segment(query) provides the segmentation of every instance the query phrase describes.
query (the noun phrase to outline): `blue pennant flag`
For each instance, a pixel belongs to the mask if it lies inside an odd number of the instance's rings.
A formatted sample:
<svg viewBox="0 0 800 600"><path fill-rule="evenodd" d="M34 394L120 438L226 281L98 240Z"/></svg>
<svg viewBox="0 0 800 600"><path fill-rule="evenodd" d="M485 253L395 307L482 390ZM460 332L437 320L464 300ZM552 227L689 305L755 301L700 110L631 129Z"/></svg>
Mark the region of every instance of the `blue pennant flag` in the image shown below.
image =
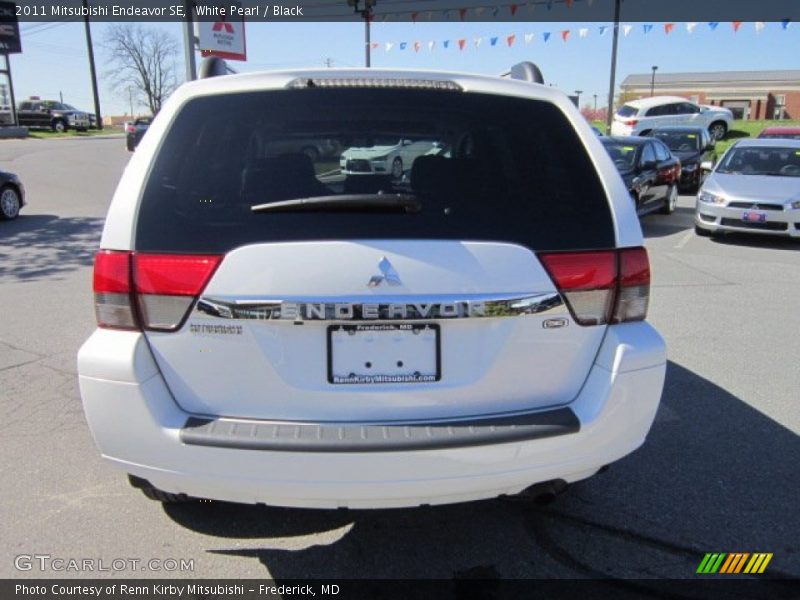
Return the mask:
<svg viewBox="0 0 800 600"><path fill-rule="evenodd" d="M407 42L401 42L399 45L399 49L401 50L405 50L407 46Z"/></svg>
<svg viewBox="0 0 800 600"><path fill-rule="evenodd" d="M491 38L490 39L490 45L492 46L496 46L498 39L498 37L493 37Z"/></svg>
<svg viewBox="0 0 800 600"><path fill-rule="evenodd" d="M549 39L551 35L551 33L549 32L544 32L543 34L543 38L544 42L547 42Z"/></svg>
<svg viewBox="0 0 800 600"><path fill-rule="evenodd" d="M445 40L443 43L444 48L449 48L450 40Z"/></svg>
<svg viewBox="0 0 800 600"><path fill-rule="evenodd" d="M652 24L644 24L643 27L644 34L646 34L650 32L652 30L653 26Z"/></svg>
<svg viewBox="0 0 800 600"><path fill-rule="evenodd" d="M709 22L708 25L711 30L716 30L719 24L719 22Z"/></svg>
<svg viewBox="0 0 800 600"><path fill-rule="evenodd" d="M599 27L599 35L601 36L605 34L608 28L608 26L604 25L600 26Z"/></svg>
<svg viewBox="0 0 800 600"><path fill-rule="evenodd" d="M791 20L789 19L784 19L782 20L781 21L781 25L783 29L783 30L787 30L790 24Z"/></svg>

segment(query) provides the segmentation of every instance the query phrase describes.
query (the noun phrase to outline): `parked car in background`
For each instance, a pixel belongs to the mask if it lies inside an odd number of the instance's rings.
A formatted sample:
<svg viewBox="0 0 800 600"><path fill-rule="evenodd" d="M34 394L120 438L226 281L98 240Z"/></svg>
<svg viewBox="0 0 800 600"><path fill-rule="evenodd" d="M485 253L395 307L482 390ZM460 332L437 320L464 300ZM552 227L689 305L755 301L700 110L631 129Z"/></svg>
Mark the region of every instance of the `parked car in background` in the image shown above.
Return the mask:
<svg viewBox="0 0 800 600"><path fill-rule="evenodd" d="M681 161L681 174L679 182L679 190L696 193L701 185L705 171L700 167L704 163L710 163L712 167L716 163L717 157L715 150L715 143L707 129L700 127L668 126L655 129L651 132L651 136L667 145L674 156Z"/></svg>
<svg viewBox="0 0 800 600"><path fill-rule="evenodd" d="M34 128L46 128L58 132L63 132L69 129L86 130L90 127L91 121L89 113L75 109L65 104L55 101L35 99L30 99L20 103L17 111L18 125Z"/></svg>
<svg viewBox="0 0 800 600"><path fill-rule="evenodd" d="M698 235L707 236L730 231L744 231L800 238L800 140L778 139L746 139L738 142L727 151L711 174L707 177L697 197L695 223L695 230Z"/></svg>
<svg viewBox="0 0 800 600"><path fill-rule="evenodd" d="M134 151L152 122L152 117L140 117L125 123L126 141L126 146L128 151Z"/></svg>
<svg viewBox="0 0 800 600"><path fill-rule="evenodd" d="M758 138L761 139L800 139L800 127L772 126L764 129L759 133Z"/></svg>
<svg viewBox="0 0 800 600"><path fill-rule="evenodd" d="M342 153L340 159L340 167L343 174L351 175L389 174L395 179L400 179L406 171L410 170L416 158L425 154L434 148L434 140L424 140L403 139L399 140L386 140L376 141L370 146L349 148Z"/></svg>
<svg viewBox="0 0 800 600"><path fill-rule="evenodd" d="M15 219L18 215L20 210L25 204L25 199L24 186L16 175L8 172L0 171L0 219L7 220Z"/></svg>
<svg viewBox="0 0 800 600"><path fill-rule="evenodd" d="M656 96L627 102L615 113L610 134L617 136L648 135L653 129L673 125L695 126L705 128L715 140L722 139L733 124L733 115L730 110L722 107L701 106L682 97L664 96Z"/></svg>
<svg viewBox="0 0 800 600"><path fill-rule="evenodd" d="M600 140L616 166L635 204L637 213L640 216L659 210L662 214L671 214L677 205L678 193L678 186L681 170L680 160L674 156L666 145L659 140L649 137L622 137L604 136Z"/></svg>

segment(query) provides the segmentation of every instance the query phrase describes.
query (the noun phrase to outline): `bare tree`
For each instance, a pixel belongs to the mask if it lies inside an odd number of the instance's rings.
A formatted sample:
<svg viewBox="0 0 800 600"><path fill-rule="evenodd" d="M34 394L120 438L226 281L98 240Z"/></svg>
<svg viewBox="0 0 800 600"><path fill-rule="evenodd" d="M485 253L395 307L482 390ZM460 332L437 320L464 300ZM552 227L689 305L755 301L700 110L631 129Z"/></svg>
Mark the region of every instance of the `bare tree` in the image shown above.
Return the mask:
<svg viewBox="0 0 800 600"><path fill-rule="evenodd" d="M121 95L126 96L130 88L136 91L136 95L144 100L153 114L157 113L166 99L177 86L175 57L179 51L179 46L176 40L165 31L132 23L123 23L110 25L103 39L103 45L110 56L107 61L109 69L106 75Z"/></svg>

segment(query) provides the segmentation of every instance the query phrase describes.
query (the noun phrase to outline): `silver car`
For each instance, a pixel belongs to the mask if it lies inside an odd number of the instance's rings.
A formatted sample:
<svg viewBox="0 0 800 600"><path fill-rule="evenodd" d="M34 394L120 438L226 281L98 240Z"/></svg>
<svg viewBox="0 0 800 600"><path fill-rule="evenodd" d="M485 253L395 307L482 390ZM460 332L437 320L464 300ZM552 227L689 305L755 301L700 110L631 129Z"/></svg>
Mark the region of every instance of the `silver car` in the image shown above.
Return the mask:
<svg viewBox="0 0 800 600"><path fill-rule="evenodd" d="M753 139L740 141L729 149L705 181L697 196L695 222L695 230L698 235L707 236L729 231L754 232L800 238L800 140L778 139Z"/></svg>

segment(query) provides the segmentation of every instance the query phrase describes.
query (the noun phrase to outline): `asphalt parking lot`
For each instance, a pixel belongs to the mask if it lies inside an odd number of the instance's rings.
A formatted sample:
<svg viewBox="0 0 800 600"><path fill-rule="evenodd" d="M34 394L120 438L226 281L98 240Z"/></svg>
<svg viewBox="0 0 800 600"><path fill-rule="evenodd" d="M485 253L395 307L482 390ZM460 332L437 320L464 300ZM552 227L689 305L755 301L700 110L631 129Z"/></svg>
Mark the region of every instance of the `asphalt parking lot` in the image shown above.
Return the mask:
<svg viewBox="0 0 800 600"><path fill-rule="evenodd" d="M374 512L317 511L202 503L163 508L129 487L123 475L100 461L85 423L78 393L75 362L76 350L94 328L91 294L91 266L109 199L129 156L121 139L0 141L0 167L18 173L27 186L29 203L17 221L0 223L0 364L0 472L3 484L0 577L80 577L109 574L17 570L15 556L38 554L67 558L193 559L193 570L182 572L127 570L111 574L136 577L359 578L559 577L692 578L705 552L774 552L769 573L800 578L800 520L797 515L800 480L800 417L797 379L800 350L800 242L743 235L717 240L695 237L692 228L693 197L682 197L676 214L642 219L654 275L650 319L668 341L669 366L662 404L649 439L641 449L593 479L580 483L549 507L500 500L442 507Z"/></svg>

